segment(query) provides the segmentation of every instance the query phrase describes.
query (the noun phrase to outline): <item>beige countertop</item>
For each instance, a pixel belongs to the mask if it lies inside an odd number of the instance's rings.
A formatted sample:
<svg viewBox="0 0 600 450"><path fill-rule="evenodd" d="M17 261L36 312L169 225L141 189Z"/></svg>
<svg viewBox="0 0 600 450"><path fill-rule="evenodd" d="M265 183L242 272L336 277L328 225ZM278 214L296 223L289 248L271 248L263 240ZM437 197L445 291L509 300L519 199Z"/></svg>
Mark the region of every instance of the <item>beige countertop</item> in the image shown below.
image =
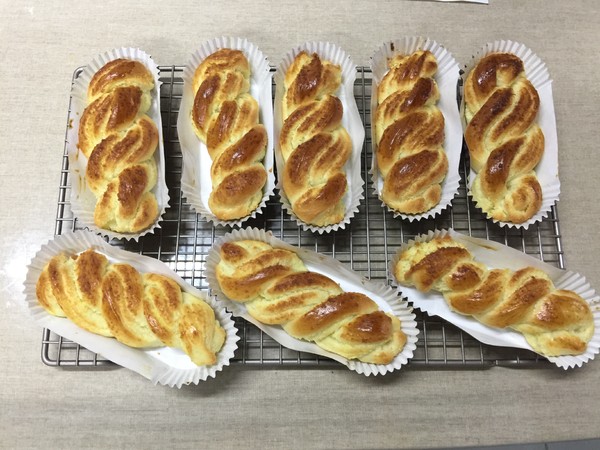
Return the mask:
<svg viewBox="0 0 600 450"><path fill-rule="evenodd" d="M595 0L490 0L490 5L397 0L373 1L298 1L162 2L140 1L14 2L0 0L0 123L4 146L0 154L1 191L0 314L0 447L80 448L85 447L245 447L256 448L323 447L413 447L496 444L600 437L600 363L597 359L580 369L568 371L494 368L484 371L439 371L403 370L384 377L364 377L345 370L254 370L230 366L212 380L178 390L156 385L125 369L71 370L47 367L40 361L41 329L25 311L22 292L26 266L41 244L53 236L66 119L72 71L102 51L121 46L141 47L160 64L183 64L202 41L221 35L241 35L256 43L272 62L278 62L286 51L307 40L329 40L342 46L359 65L368 65L370 53L384 40L406 35L427 35L449 48L458 61L467 62L474 51L487 42L504 38L526 43L546 62L552 76L558 133L561 191L559 213L566 268L582 273L600 290L598 174L600 155L598 148L600 3Z"/></svg>

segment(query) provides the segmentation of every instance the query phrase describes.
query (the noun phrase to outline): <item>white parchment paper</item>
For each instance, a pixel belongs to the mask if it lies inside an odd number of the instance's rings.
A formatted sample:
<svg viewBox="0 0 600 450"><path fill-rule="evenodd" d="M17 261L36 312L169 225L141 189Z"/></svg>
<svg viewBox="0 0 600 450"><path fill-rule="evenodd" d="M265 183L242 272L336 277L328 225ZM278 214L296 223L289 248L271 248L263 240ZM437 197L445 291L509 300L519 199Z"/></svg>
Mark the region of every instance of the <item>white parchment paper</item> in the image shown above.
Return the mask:
<svg viewBox="0 0 600 450"><path fill-rule="evenodd" d="M78 231L59 236L42 246L28 266L24 292L29 310L32 316L40 325L97 353L119 365L138 373L153 382L179 388L185 384L197 383L211 377L228 365L235 352L239 338L231 316L222 305L185 281L161 261L117 248L110 245L98 235L85 231ZM126 263L143 273L157 273L174 279L183 291L201 299L210 305L215 311L216 318L227 333L223 347L217 355L217 363L211 366L196 366L182 350L166 347L147 349L138 349L127 346L114 339L94 334L80 328L68 319L50 315L38 302L36 294L36 283L43 269L52 257L60 253L75 254L85 251L90 248L103 254L112 262Z"/></svg>
<svg viewBox="0 0 600 450"><path fill-rule="evenodd" d="M428 50L432 52L438 63L438 70L434 78L438 86L440 94L440 99L437 105L444 117L444 128L445 138L443 146L448 160L448 172L441 185L442 191L440 202L430 210L420 214L406 214L400 213L390 208L382 201L382 205L396 217L400 217L411 222L434 217L447 208L458 191L460 182L459 166L463 139L463 133L458 104L457 94L459 76L459 65L450 52L437 42L427 38L426 37L406 37L386 42L375 51L371 59L371 67L373 75L373 86L371 98L371 118L374 118L378 102L377 87L389 69L388 59L398 54L408 55L420 50ZM371 172L374 190L380 200L383 187L383 179L378 172L377 159L374 154L372 161ZM371 129L372 144L375 154L377 150L375 128L372 124Z"/></svg>
<svg viewBox="0 0 600 450"><path fill-rule="evenodd" d="M247 228L234 231L220 238L209 252L206 263L206 277L212 291L235 316L241 317L255 325L282 345L293 350L320 355L333 359L345 365L352 370L365 375L382 375L398 369L413 357L419 331L411 308L397 296L393 289L383 284L370 281L360 276L333 258L290 245L276 238L269 232L255 228ZM220 249L224 243L240 240L256 240L265 242L274 247L281 248L297 253L309 271L320 273L337 282L344 291L362 293L377 303L382 311L395 314L401 320L401 328L408 338L403 349L389 365L370 364L354 360L349 360L339 355L331 353L310 342L293 338L279 326L266 325L250 316L244 304L232 301L223 294L216 277L216 267L220 260Z"/></svg>
<svg viewBox="0 0 600 450"><path fill-rule="evenodd" d="M327 60L341 67L341 86L335 94L341 101L343 109L342 125L350 135L353 145L352 154L344 167L348 185L347 191L343 201L346 207L344 217L340 223L324 227L319 227L305 223L295 216L290 203L283 189L280 175L277 185L283 207L298 224L305 230L309 230L320 234L345 228L357 211L363 196L363 188L364 182L361 175L361 157L365 134L364 128L354 96L354 84L356 76L356 66L344 50L331 42L306 42L286 54L275 72L274 79L276 86L274 116L275 156L278 174L283 173L284 162L279 143L279 138L283 124L282 109L282 104L285 93L285 86L284 81L286 72L300 52L317 53L322 60Z"/></svg>
<svg viewBox="0 0 600 450"><path fill-rule="evenodd" d="M528 229L530 225L540 221L547 217L553 205L559 200L560 192L558 153L558 141L552 87L552 80L545 64L533 51L524 45L510 40L499 40L487 44L476 53L470 63L465 69L465 78L475 66L478 61L489 53L498 52L503 52L515 54L523 61L526 75L529 80L536 89L540 99L540 106L537 121L544 135L545 141L544 153L540 162L535 169L536 174L542 190L543 196L542 204L539 211L529 220L521 224L499 221L487 216L500 226ZM469 194L472 198L471 188L476 174L472 168L468 177ZM466 122L464 114L464 94L461 109L463 125L466 131Z"/></svg>
<svg viewBox="0 0 600 450"><path fill-rule="evenodd" d="M193 54L184 69L183 75L184 87L177 123L177 128L183 159L181 185L183 196L202 217L216 225L241 226L246 220L253 218L265 208L267 201L274 192L275 184L273 146L272 78L269 61L257 47L246 39L230 37L221 37L204 42ZM206 146L195 134L191 121L191 114L194 102L193 79L196 69L204 59L221 48L230 48L242 51L248 60L251 70L250 93L259 104L259 122L265 126L268 138L264 165L267 172L267 181L263 189L263 197L257 208L249 215L239 220L224 221L216 217L210 209L208 202L212 189L211 168L212 162Z"/></svg>
<svg viewBox="0 0 600 450"><path fill-rule="evenodd" d="M67 131L67 149L69 160L69 170L71 185L71 210L81 226L109 238L133 240L138 241L141 236L155 232L160 226L160 222L168 206L169 198L168 190L165 179L165 161L162 122L160 106L160 88L161 84L158 67L149 54L140 49L123 47L111 50L95 57L91 62L86 65L83 71L74 82L71 95L72 99L70 115L73 119ZM119 233L97 227L94 221L94 212L97 198L87 185L85 175L88 159L78 148L79 121L87 104L87 93L89 84L94 74L102 67L109 62L120 58L124 58L142 62L154 76L154 88L152 92L152 101L150 109L147 114L156 124L158 132L158 146L154 155L157 166L157 182L151 192L156 196L159 212L155 223L140 233Z"/></svg>
<svg viewBox="0 0 600 450"><path fill-rule="evenodd" d="M400 285L394 277L394 270L401 253L416 242L426 242L438 236L450 235L453 239L466 247L473 255L476 260L491 268L504 268L516 270L529 266L539 269L547 273L557 289L562 289L574 291L590 304L594 319L595 333L586 350L582 355L553 357L545 357L551 362L564 369L579 367L594 358L600 347L600 298L581 275L560 269L508 246L492 241L467 236L451 230L431 231L403 244L391 262L389 266L390 275L397 287L400 294L415 306L431 316L438 316L453 324L483 343L491 345L521 348L533 351L521 333L507 329L494 328L483 324L471 317L454 312L449 307L441 293L435 292L423 293L412 287Z"/></svg>

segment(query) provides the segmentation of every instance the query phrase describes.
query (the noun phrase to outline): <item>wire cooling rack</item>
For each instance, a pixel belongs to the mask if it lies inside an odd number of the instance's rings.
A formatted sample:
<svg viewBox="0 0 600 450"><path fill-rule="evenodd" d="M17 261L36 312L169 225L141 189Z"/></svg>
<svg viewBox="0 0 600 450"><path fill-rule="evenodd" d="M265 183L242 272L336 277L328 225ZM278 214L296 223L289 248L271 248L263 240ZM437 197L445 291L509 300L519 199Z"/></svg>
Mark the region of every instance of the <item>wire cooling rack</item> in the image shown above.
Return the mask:
<svg viewBox="0 0 600 450"><path fill-rule="evenodd" d="M384 209L373 190L369 172L372 158L370 104L372 79L370 68L358 67L354 93L366 132L362 163L362 175L365 182L365 199L348 227L344 230L324 235L303 231L282 211L277 194L272 197L264 213L246 224L250 227L264 228L288 243L334 257L362 275L383 283L392 284L387 272L388 262L402 244L416 235L434 229L453 228L461 233L496 241L515 248L560 268L564 268L557 210L553 207L547 219L525 231L499 227L487 220L473 205L466 194L465 175L468 171L468 159L464 147L461 159L461 185L452 205L434 219L411 223L396 218ZM182 66L160 66L160 91L166 167L166 180L170 193L171 203L156 234L143 236L138 243L114 241L113 245L162 260L191 284L201 290L209 290L204 272L206 257L215 239L229 232L229 228L215 227L199 217L182 197L180 183L182 159L176 126L183 88ZM485 368L496 366L523 367L543 367L549 364L547 360L527 350L489 346L482 344L457 328L441 319L417 312L417 321L420 332L416 352L407 367L440 369ZM235 319L241 338L233 363L253 367L344 367L329 359L286 349L244 319ZM95 367L113 365L110 361L46 329L42 338L42 361L54 366L82 366ZM62 161L55 231L56 235L80 228L70 209L70 184L66 143ZM69 104L68 126L74 118ZM81 67L73 75L74 81L81 72Z"/></svg>

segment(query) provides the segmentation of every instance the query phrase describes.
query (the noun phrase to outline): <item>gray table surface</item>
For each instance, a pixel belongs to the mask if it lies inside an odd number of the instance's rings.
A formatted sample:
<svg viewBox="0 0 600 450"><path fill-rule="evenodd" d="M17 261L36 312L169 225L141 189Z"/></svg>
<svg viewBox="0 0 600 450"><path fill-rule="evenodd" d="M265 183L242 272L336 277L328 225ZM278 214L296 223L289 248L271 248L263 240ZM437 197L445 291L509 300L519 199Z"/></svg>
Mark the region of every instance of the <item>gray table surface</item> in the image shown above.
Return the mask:
<svg viewBox="0 0 600 450"><path fill-rule="evenodd" d="M367 378L345 370L249 370L238 366L225 369L216 379L179 390L153 385L135 373L122 369L75 371L45 367L40 360L41 329L26 313L21 290L26 266L41 244L52 238L67 109L72 71L102 51L121 46L137 46L151 53L158 64L183 64L202 41L221 35L246 36L276 63L289 49L307 40L329 40L342 46L359 65L367 65L373 49L385 40L407 35L426 35L448 47L459 61L468 61L473 52L488 41L505 38L525 43L546 61L552 77L558 132L562 189L559 211L567 269L583 273L596 288L600 289L598 174L600 155L598 148L600 2L593 0L490 0L490 5L420 1L296 1L162 2L142 1L12 2L0 0L0 127L4 147L0 153L1 194L0 223L0 284L0 447L79 448L83 447L356 448L459 446L554 441L600 437L600 361L596 360L577 370L515 370L496 368L486 371L431 371L403 370L384 377Z"/></svg>

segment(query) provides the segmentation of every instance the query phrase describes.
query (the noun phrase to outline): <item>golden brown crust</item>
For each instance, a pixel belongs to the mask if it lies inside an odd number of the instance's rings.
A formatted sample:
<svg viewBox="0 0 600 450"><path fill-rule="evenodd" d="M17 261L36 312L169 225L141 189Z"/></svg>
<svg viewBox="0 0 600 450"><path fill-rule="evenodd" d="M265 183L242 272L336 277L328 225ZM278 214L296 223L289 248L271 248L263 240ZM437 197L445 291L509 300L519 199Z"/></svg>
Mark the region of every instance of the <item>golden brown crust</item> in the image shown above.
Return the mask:
<svg viewBox="0 0 600 450"><path fill-rule="evenodd" d="M281 325L286 332L296 338L312 341L324 349L348 358L378 364L389 364L405 345L406 337L402 331L399 319L393 315L380 312L377 304L363 294L343 291L338 284L324 275L308 271L302 261L294 252L275 248L261 241L242 240L223 244L220 251L221 260L216 267L216 277L222 292L232 300L244 303L249 314L258 321L271 325Z"/></svg>
<svg viewBox="0 0 600 450"><path fill-rule="evenodd" d="M376 312L365 314L358 317L349 323L341 336L351 342L364 343L375 343L384 342L389 339L392 331L392 319L382 311L376 311Z"/></svg>
<svg viewBox="0 0 600 450"><path fill-rule="evenodd" d="M521 76L524 70L524 66L522 60L515 55L508 53L491 53L480 60L476 66L469 75L471 81L465 90L469 92L469 101L466 106L472 111L471 117L483 105L496 90L499 85L508 85Z"/></svg>
<svg viewBox="0 0 600 450"><path fill-rule="evenodd" d="M214 310L206 303L184 292L183 297L183 307L178 325L178 329L181 347L190 357L193 362L198 365L212 365L217 363L217 355L224 343L226 337L226 333L215 318Z"/></svg>
<svg viewBox="0 0 600 450"><path fill-rule="evenodd" d="M60 317L65 317L65 314L62 310L56 298L53 293L53 289L52 278L49 265L46 265L43 270L36 284L36 295L39 303L46 311L52 315Z"/></svg>
<svg viewBox="0 0 600 450"><path fill-rule="evenodd" d="M578 355L584 352L594 332L593 316L590 307L580 296L570 291L556 290L552 282L545 273L530 266L513 272L507 269L489 269L473 260L473 256L466 248L447 235L427 242L416 243L402 253L394 269L396 279L403 285L414 286L425 292L433 289L441 292L452 310L465 315L470 315L484 324L500 328L510 328L521 333L536 352L546 356Z"/></svg>
<svg viewBox="0 0 600 450"><path fill-rule="evenodd" d="M109 263L104 256L91 251L87 251L75 258L60 254L51 260L48 265L48 269L52 284L53 294L65 315L78 326L90 332L104 336L111 336L112 334L101 312L102 295L100 290L101 280Z"/></svg>
<svg viewBox="0 0 600 450"><path fill-rule="evenodd" d="M144 93L138 86L124 86L115 89L112 93L98 98L87 106L82 114L78 134L78 147L88 159L95 147L108 137L116 134L127 129L137 117L144 100Z"/></svg>
<svg viewBox="0 0 600 450"><path fill-rule="evenodd" d="M312 340L317 340L321 337L331 334L331 328L337 328L338 323L348 318L370 313L376 311L378 308L377 304L362 294L350 292L345 292L330 297L324 302L317 305L312 309L303 315L285 325L284 328L291 336L298 338Z"/></svg>
<svg viewBox="0 0 600 450"><path fill-rule="evenodd" d="M493 53L483 57L469 74L465 83L465 114L468 125L465 131L465 139L469 149L471 166L477 173L472 188L474 198L483 211L496 220L518 223L526 222L538 212L542 203L542 191L534 170L543 156L545 142L543 133L536 122L540 103L538 93L526 77L522 61L514 55L506 53Z"/></svg>
<svg viewBox="0 0 600 450"><path fill-rule="evenodd" d="M250 301L259 295L265 289L269 282L275 281L282 276L295 272L297 267L302 266L302 261L293 253L279 248L268 252L263 251L254 257L240 264L236 264L237 257L232 261L227 259L232 246L240 246L235 244L227 244L221 252L221 262L235 266L235 272L218 270L217 277L222 290L226 296L236 301Z"/></svg>
<svg viewBox="0 0 600 450"><path fill-rule="evenodd" d="M111 135L104 139L95 147L94 152L90 155L86 169L86 179L89 187L98 197L106 190L108 184L116 179L123 170L134 164L144 163L152 158L155 149L158 143L158 132L153 122L148 118L141 118L133 127L129 128L124 136L120 138L116 135Z"/></svg>
<svg viewBox="0 0 600 450"><path fill-rule="evenodd" d="M193 83L194 91L197 91L204 80L216 75L220 76L224 73L238 73L242 74L242 78L246 78L250 71L249 63L242 51L228 48L223 48L207 56L197 68L194 74ZM226 90L223 94L229 94Z"/></svg>
<svg viewBox="0 0 600 450"><path fill-rule="evenodd" d="M504 328L516 322L528 312L534 304L549 293L553 287L552 282L541 275L537 271L533 271L526 276L522 276L520 271L515 272L512 277L508 280L506 286L508 289L504 292L503 304L502 308L496 310L488 315L486 322L490 325L500 328ZM515 288L512 292L510 288Z"/></svg>
<svg viewBox="0 0 600 450"><path fill-rule="evenodd" d="M376 154L378 170L383 180L381 198L393 210L406 214L419 214L429 210L439 203L442 191L441 184L448 172L448 162L443 147L445 137L444 130L444 118L436 104L439 98L439 93L436 82L433 78L437 70L437 61L430 51L418 51L408 55L397 55L390 59L388 63L390 68L377 87L378 101L374 119L375 137L377 143Z"/></svg>
<svg viewBox="0 0 600 450"><path fill-rule="evenodd" d="M502 270L493 270L488 273L478 274L472 277L472 282L463 286L459 285L452 288L446 294L446 298L452 309L460 312L466 314L474 315L482 313L498 302L502 295L504 285L508 282L509 272ZM451 272L454 274L455 270ZM477 272L484 272L480 270Z"/></svg>
<svg viewBox="0 0 600 450"><path fill-rule="evenodd" d="M104 255L90 249L78 255L68 256L62 253L53 257L44 268L36 286L39 303L51 314L66 317L85 330L108 337L113 337L127 346L144 348L164 345L180 348L188 354L194 363L201 365L216 363L216 355L224 343L225 333L217 320L211 307L200 299L183 292L174 280L159 274L141 274L132 266L125 264L111 264Z"/></svg>
<svg viewBox="0 0 600 450"><path fill-rule="evenodd" d="M246 303L247 310L253 317L262 322L271 325L278 325L286 323L298 317L307 312L313 307L325 301L331 295L335 295L342 292L339 285L329 278L316 273L303 271L287 274L274 281L264 292L262 296L256 297L250 302Z"/></svg>
<svg viewBox="0 0 600 450"><path fill-rule="evenodd" d="M282 185L289 199L294 198L294 213L302 220L308 223L320 224L327 217L335 217L335 222L339 222L343 217L344 213L342 200L347 188L347 180L345 174L339 170L343 165L343 157L346 149L345 140L338 140L332 135L318 135L309 141L302 144L291 155L284 168ZM324 180L320 185L317 180Z"/></svg>
<svg viewBox="0 0 600 450"><path fill-rule="evenodd" d="M197 91L194 98L194 102L192 110L192 123L198 136L204 136L200 139L205 140L208 119L213 111L216 107L213 106L221 83L221 78L217 75L212 75L212 76L204 80Z"/></svg>
<svg viewBox="0 0 600 450"><path fill-rule="evenodd" d="M155 124L145 112L149 111L154 80L149 70L140 62L122 59L106 63L93 77L88 88L88 98L90 102L83 112L80 122L78 147L88 159L86 170L86 182L98 200L94 212L94 222L98 227L122 233L137 233L151 226L158 216L159 210L155 195L151 192L157 181L157 169L154 154L158 145L159 134Z"/></svg>
<svg viewBox="0 0 600 450"><path fill-rule="evenodd" d="M281 278L274 283L266 292L271 296L284 295L288 293L292 290L305 288L309 286L318 286L323 289L335 289L337 285L333 280L321 274L314 272L297 272Z"/></svg>
<svg viewBox="0 0 600 450"><path fill-rule="evenodd" d="M241 139L227 148L215 158L211 168L211 174L215 184L209 199L209 206L214 213L223 219L244 217L248 211L255 209L255 204L262 199L262 189L267 180L267 173L263 166L254 162L262 160L267 142L267 134L263 126L254 126Z"/></svg>
<svg viewBox="0 0 600 450"><path fill-rule="evenodd" d="M190 119L198 138L206 144L207 150L213 162L211 168L212 190L208 203L210 209L215 216L222 220L231 220L240 219L249 215L257 208L263 197L263 189L267 180L267 173L263 164L267 143L267 134L263 125L259 123L259 112L258 103L250 94L250 69L248 61L241 50L221 49L206 57L196 69L193 82L194 88L194 103Z"/></svg>
<svg viewBox="0 0 600 450"><path fill-rule="evenodd" d="M136 86L144 91L148 91L152 89L154 85L154 80L151 74L142 62L120 58L109 62L99 69L94 75L90 81L88 92L88 100L92 101L101 95L109 92L121 86Z"/></svg>
<svg viewBox="0 0 600 450"><path fill-rule="evenodd" d="M282 104L283 122L279 141L284 164L282 179L283 190L290 202L294 214L305 223L318 226L325 226L338 223L344 218L345 212L344 196L347 190L347 182L344 167L352 153L352 143L350 137L342 124L343 106L340 100L334 95L341 82L341 72L339 67L327 61L322 61L316 53L299 52L285 74L285 93Z"/></svg>
<svg viewBox="0 0 600 450"><path fill-rule="evenodd" d="M102 280L102 312L113 335L117 340L129 346L139 348L160 346L160 341L150 328L144 316L143 300L144 296L144 288L141 275L131 266L124 264L111 264Z"/></svg>
<svg viewBox="0 0 600 450"><path fill-rule="evenodd" d="M339 66L334 64L327 60L323 60L315 53L309 54L306 50L297 54L285 75L285 81L286 91L283 103L283 115L284 119L301 106L306 103L317 100L328 95L334 95L341 83L341 71Z"/></svg>
<svg viewBox="0 0 600 450"><path fill-rule="evenodd" d="M427 254L424 258L413 264L406 273L406 276L412 279L419 290L426 291L432 288L433 284L444 275L448 273L449 268L454 266L458 262L470 259L470 254L465 248L449 246L439 248L434 252Z"/></svg>
<svg viewBox="0 0 600 450"><path fill-rule="evenodd" d="M388 203L398 205L394 209L407 213L417 213L429 210L432 206L438 204L441 197L441 184L431 184L432 179L443 181L448 169L448 162L443 153L425 150L418 153L399 159L388 173L387 182L385 182L382 191L382 198L389 198Z"/></svg>
<svg viewBox="0 0 600 450"><path fill-rule="evenodd" d="M144 302L143 304L144 314L149 325L154 334L166 345L170 347L180 347L179 335L177 325L181 313L182 297L182 293L177 283L169 278L158 274L150 273L142 275L144 286Z"/></svg>
<svg viewBox="0 0 600 450"><path fill-rule="evenodd" d="M283 159L288 160L297 147L313 139L315 136L322 135L326 136L339 129L343 114L343 106L339 98L332 95L326 95L319 101L314 101L303 104L292 112L285 120L282 125L280 136L280 143ZM343 134L340 129L339 135Z"/></svg>

